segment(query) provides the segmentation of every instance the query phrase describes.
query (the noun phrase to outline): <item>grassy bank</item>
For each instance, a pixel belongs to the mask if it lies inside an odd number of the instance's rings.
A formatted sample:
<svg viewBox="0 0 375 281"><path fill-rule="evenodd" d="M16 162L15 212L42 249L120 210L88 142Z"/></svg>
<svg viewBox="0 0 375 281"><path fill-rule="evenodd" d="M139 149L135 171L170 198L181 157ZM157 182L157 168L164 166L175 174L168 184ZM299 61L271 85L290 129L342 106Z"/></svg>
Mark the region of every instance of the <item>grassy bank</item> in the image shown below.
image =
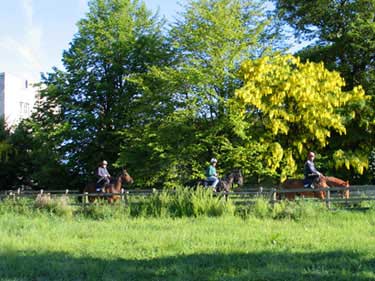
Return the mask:
<svg viewBox="0 0 375 281"><path fill-rule="evenodd" d="M339 211L320 214L298 219L276 219L261 215L211 217L155 218L140 217L136 218L125 217L97 220L81 215L69 217L61 217L42 212L29 215L9 212L3 212L0 216L0 280L250 280L375 280L375 217L373 212L357 212Z"/></svg>

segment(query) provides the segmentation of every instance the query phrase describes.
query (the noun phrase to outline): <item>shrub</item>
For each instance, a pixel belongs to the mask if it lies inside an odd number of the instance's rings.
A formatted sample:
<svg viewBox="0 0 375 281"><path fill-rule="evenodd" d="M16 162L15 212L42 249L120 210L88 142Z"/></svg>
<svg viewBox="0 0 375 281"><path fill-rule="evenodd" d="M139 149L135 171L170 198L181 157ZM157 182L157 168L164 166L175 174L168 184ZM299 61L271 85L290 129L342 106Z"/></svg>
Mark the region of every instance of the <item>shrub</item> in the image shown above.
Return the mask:
<svg viewBox="0 0 375 281"><path fill-rule="evenodd" d="M0 214L10 213L14 213L24 215L29 215L34 212L33 211L32 206L31 208L32 202L29 198L17 198L15 199L11 198L7 198L0 202Z"/></svg>
<svg viewBox="0 0 375 281"><path fill-rule="evenodd" d="M273 208L272 213L273 218L277 219L281 219L285 218L288 219L299 220L309 218L319 217L322 213L327 212L325 205L320 201L317 202L305 200L297 200L295 201L282 201L275 204Z"/></svg>
<svg viewBox="0 0 375 281"><path fill-rule="evenodd" d="M120 219L124 218L129 216L129 207L126 206L121 202L116 203L112 205L106 203L102 204L95 202L95 203L81 207L77 212L78 215L82 215L85 217L97 220Z"/></svg>
<svg viewBox="0 0 375 281"><path fill-rule="evenodd" d="M191 195L192 200L192 204L194 216L200 216L204 215L211 216L234 215L235 211L235 207L231 200L226 200L221 196L214 196L212 190L203 188L204 187L198 187Z"/></svg>
<svg viewBox="0 0 375 281"><path fill-rule="evenodd" d="M262 197L258 197L255 201L254 205L252 207L252 211L255 216L259 218L265 218L270 216L271 212L271 206L268 200Z"/></svg>
<svg viewBox="0 0 375 281"><path fill-rule="evenodd" d="M209 189L205 189L201 187L194 191L179 185L174 190L166 189L160 192L155 192L151 197L145 198L131 198L129 202L130 214L132 216L143 216L166 217L186 217L207 215L210 216L220 216L226 214L234 214L235 208L231 201L226 201L220 196L214 196L213 192Z"/></svg>
<svg viewBox="0 0 375 281"><path fill-rule="evenodd" d="M69 199L67 196L63 196L54 198L51 198L50 194L39 194L36 199L34 203L34 206L37 210L49 212L51 214L63 217L71 217L73 214L73 210L71 205L69 205Z"/></svg>

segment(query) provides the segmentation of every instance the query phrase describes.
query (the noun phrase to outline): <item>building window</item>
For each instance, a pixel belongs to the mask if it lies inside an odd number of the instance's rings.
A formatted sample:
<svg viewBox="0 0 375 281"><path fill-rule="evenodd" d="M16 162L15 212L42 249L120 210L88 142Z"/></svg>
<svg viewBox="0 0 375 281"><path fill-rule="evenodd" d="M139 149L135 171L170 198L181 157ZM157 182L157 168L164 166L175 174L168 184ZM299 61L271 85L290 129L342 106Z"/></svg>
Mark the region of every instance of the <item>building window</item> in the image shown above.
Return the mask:
<svg viewBox="0 0 375 281"><path fill-rule="evenodd" d="M30 104L25 102L20 102L20 110L19 108L20 115L27 116L30 114Z"/></svg>

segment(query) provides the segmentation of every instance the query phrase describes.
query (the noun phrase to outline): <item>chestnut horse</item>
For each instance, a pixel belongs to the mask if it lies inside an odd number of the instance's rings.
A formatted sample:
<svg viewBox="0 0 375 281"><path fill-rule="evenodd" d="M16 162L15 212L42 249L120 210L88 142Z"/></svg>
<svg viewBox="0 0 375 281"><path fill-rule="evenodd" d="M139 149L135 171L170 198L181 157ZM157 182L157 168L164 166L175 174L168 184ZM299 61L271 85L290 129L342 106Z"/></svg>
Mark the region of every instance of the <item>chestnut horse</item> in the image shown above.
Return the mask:
<svg viewBox="0 0 375 281"><path fill-rule="evenodd" d="M349 199L350 195L349 186L349 181L345 181L341 179L334 177L326 176L325 179L327 183L328 186L333 188L342 187L343 187L343 189L339 191L337 191L341 193L343 199Z"/></svg>
<svg viewBox="0 0 375 281"><path fill-rule="evenodd" d="M105 194L106 193L121 193L122 185L124 183L128 184L132 184L134 182L132 177L130 176L126 170L123 170L119 176L112 182L110 184L106 184L103 189ZM97 187L95 182L91 182L86 185L86 186L83 191L83 192L92 193L97 193L96 187L97 189ZM110 203L113 203L117 201L121 198L120 195L112 195L107 197L107 201ZM92 196L94 195L90 195L88 196L89 202L93 202L98 198L104 197L99 195Z"/></svg>
<svg viewBox="0 0 375 281"><path fill-rule="evenodd" d="M280 185L281 190L282 189L289 190L293 190L297 189L302 190L307 190L305 191L290 192L284 193L286 199L290 200L294 200L296 196L297 195L307 197L312 197L316 198L325 199L325 192L321 190L317 191L313 191L315 190L309 188L305 188L302 179L289 179L285 181ZM325 177L320 177L318 181L313 183L315 184L314 185L315 189L319 189L328 188L328 186ZM281 199L281 193L277 192L278 198Z"/></svg>

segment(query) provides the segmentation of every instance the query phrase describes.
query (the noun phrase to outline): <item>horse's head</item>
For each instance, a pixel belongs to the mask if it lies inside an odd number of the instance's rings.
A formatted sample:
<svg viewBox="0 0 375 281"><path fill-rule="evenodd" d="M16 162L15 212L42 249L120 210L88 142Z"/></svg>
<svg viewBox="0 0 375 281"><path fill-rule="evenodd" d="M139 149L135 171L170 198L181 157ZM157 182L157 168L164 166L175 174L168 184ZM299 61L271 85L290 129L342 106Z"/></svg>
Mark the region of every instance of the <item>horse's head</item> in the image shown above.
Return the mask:
<svg viewBox="0 0 375 281"><path fill-rule="evenodd" d="M240 168L237 173L237 179L234 180L236 180L238 185L241 186L243 185L243 176Z"/></svg>
<svg viewBox="0 0 375 281"><path fill-rule="evenodd" d="M129 175L126 169L123 169L120 178L121 176L122 181L123 181L128 184L132 184L134 182L133 178Z"/></svg>
<svg viewBox="0 0 375 281"><path fill-rule="evenodd" d="M228 176L233 178L233 182L239 185L240 186L244 185L243 184L243 177L242 173L240 169L236 170L235 170Z"/></svg>
<svg viewBox="0 0 375 281"><path fill-rule="evenodd" d="M342 195L343 198L348 199L349 199L350 195L349 187L350 187L349 181L345 181L341 179L334 177L326 177L327 183L330 187L341 187L346 188L341 191Z"/></svg>

